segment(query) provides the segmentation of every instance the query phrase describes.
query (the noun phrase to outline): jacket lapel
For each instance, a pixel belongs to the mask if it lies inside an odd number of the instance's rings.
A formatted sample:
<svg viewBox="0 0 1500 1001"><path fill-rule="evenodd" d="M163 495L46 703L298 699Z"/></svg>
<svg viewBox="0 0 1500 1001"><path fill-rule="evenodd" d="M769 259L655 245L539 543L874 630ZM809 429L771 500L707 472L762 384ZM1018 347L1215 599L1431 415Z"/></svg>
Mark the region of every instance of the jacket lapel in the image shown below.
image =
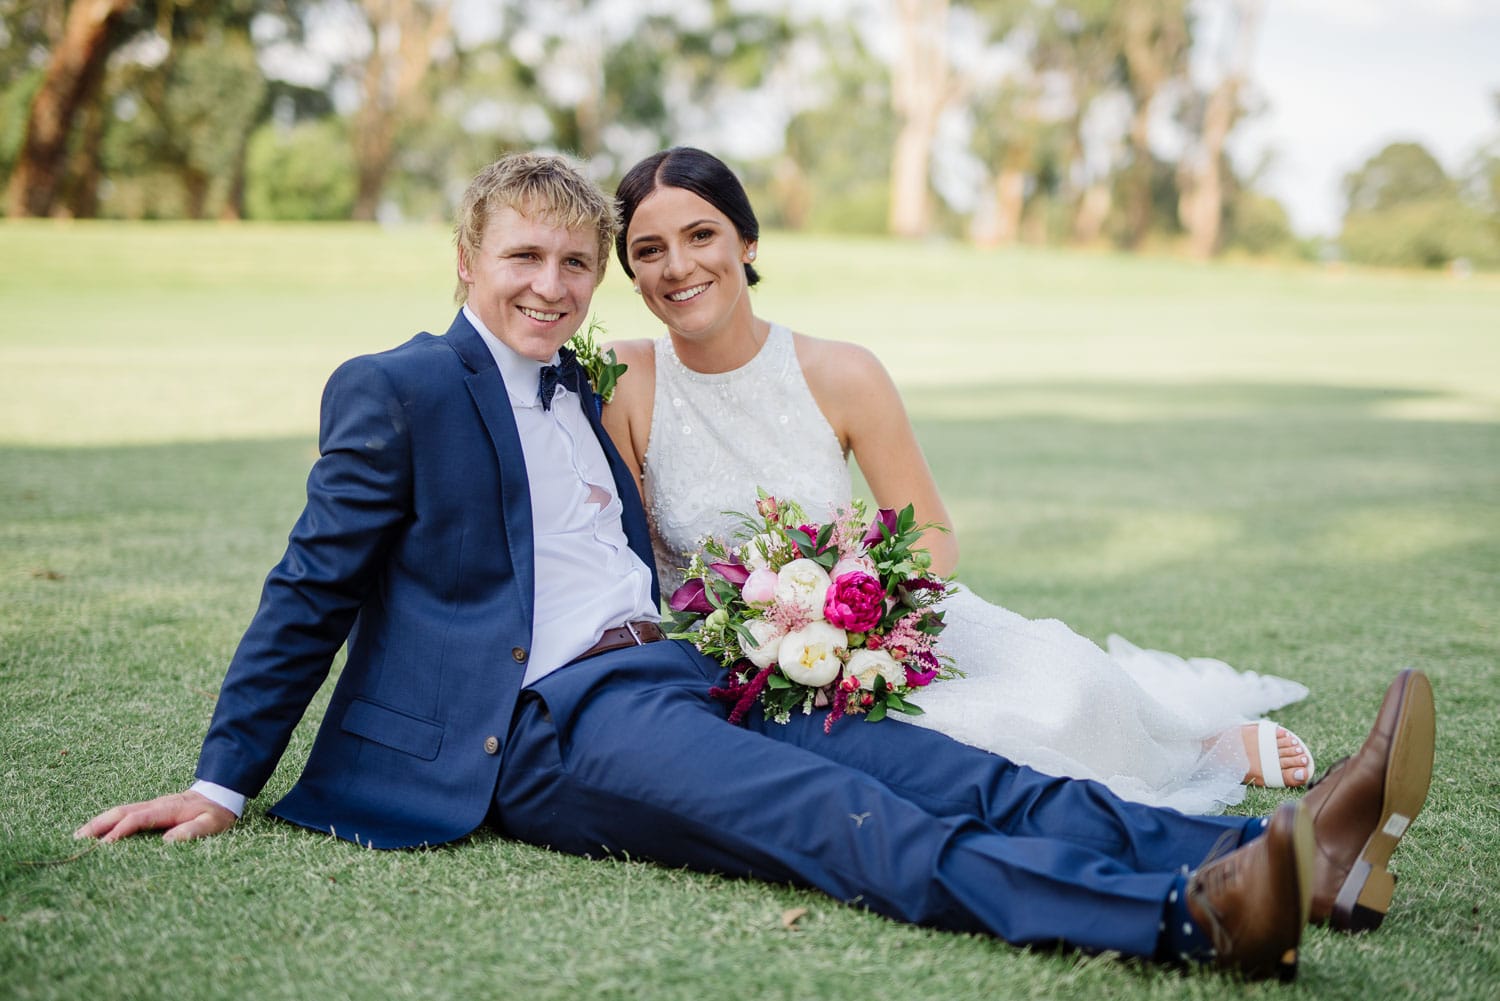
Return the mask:
<svg viewBox="0 0 1500 1001"><path fill-rule="evenodd" d="M502 522L510 555L517 576L518 594L526 622L531 623L534 610L535 576L532 508L524 455L506 387L489 349L460 310L444 337L470 371L465 381L499 460Z"/></svg>

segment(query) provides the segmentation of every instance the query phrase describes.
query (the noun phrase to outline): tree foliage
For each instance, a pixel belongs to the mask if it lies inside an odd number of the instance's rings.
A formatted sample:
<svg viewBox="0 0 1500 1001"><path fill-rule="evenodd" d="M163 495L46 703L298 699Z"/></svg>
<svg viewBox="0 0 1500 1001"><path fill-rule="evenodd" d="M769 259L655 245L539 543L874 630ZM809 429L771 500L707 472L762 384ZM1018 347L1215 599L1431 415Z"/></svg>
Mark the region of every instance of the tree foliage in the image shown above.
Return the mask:
<svg viewBox="0 0 1500 1001"><path fill-rule="evenodd" d="M1371 157L1362 167L1346 176L1345 187L1349 205L1339 242L1348 260L1386 266L1435 268L1460 260L1484 266L1500 265L1500 219L1489 200L1483 183L1459 184L1449 176L1435 157L1418 143L1392 143ZM1477 164L1476 181L1483 172L1482 157Z"/></svg>
<svg viewBox="0 0 1500 1001"><path fill-rule="evenodd" d="M511 148L540 147L575 153L607 185L644 154L683 142L711 147L739 169L769 224L852 231L963 235L987 244L1023 241L1181 248L1193 252L1303 253L1280 207L1256 190L1260 173L1239 170L1226 152L1237 128L1261 106L1248 58L1263 0L839 0L812 8L792 0L507 0L467 5L431 0L0 0L0 173L19 211L79 215L176 216L445 219L476 166ZM1500 233L1500 144L1482 148L1460 176L1450 177L1428 152L1410 143L1390 146L1348 177L1345 252L1353 260L1430 263L1462 257L1485 264ZM58 77L71 23L104 9L113 12L106 31L95 33L89 72Z"/></svg>

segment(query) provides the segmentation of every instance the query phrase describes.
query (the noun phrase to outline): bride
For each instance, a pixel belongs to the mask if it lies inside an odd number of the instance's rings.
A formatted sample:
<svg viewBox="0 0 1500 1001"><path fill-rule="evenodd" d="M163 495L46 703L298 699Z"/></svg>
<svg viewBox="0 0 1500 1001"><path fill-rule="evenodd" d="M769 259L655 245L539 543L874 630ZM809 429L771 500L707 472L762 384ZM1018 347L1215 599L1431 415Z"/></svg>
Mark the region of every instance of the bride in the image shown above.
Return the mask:
<svg viewBox="0 0 1500 1001"><path fill-rule="evenodd" d="M893 383L878 359L861 346L799 335L754 315L747 290L756 283L758 224L742 185L725 164L703 151L681 147L653 155L630 169L616 193L622 217L617 253L647 308L666 325L666 337L613 344L628 369L604 415L605 424L638 478L651 522L656 558L666 592L682 580L677 571L707 535L730 536L735 520L723 512L751 509L758 488L797 501L818 518L851 501L847 456L853 452L880 507L915 506L918 522L952 526ZM960 588L943 603L947 625L940 644L967 676L923 689L921 716L889 716L936 730L1046 772L1101 781L1121 797L1195 813L1216 812L1243 799L1245 785L1304 786L1312 772L1312 757L1294 734L1256 716L1307 696L1307 689L1295 682L1135 647L1113 635L1104 650L1055 619L1030 620ZM924 538L936 573L951 574L959 557L954 534L931 531Z"/></svg>

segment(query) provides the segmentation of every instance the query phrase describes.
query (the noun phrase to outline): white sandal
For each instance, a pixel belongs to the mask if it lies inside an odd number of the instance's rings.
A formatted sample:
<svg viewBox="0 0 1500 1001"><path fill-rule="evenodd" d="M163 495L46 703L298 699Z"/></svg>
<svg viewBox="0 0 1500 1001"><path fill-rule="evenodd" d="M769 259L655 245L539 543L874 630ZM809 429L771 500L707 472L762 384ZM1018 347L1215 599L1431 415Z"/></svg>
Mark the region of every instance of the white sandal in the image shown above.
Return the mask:
<svg viewBox="0 0 1500 1001"><path fill-rule="evenodd" d="M1270 720L1263 719L1256 722L1256 733L1261 775L1261 781L1257 782L1251 779L1248 784L1261 785L1267 788L1287 788L1279 762L1279 748L1277 742L1277 730L1285 728ZM1315 772L1314 760L1311 752L1297 735L1288 730L1286 732L1301 746L1303 755L1308 759L1304 767L1306 777L1297 787L1306 786L1310 778ZM1271 762L1275 767L1267 767L1267 762Z"/></svg>

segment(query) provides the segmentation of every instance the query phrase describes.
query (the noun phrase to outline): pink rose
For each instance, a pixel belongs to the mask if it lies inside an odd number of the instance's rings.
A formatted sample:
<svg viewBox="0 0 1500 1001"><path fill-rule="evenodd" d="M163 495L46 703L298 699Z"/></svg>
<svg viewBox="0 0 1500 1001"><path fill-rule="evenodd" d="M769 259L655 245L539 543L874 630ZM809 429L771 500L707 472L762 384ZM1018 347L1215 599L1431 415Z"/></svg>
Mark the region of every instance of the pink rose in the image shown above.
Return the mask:
<svg viewBox="0 0 1500 1001"><path fill-rule="evenodd" d="M776 587L779 579L778 573L767 568L762 568L752 572L744 582L742 589L742 598L748 603L766 603L774 600Z"/></svg>
<svg viewBox="0 0 1500 1001"><path fill-rule="evenodd" d="M877 579L868 574L856 571L839 576L825 594L823 609L824 618L832 624L851 632L867 632L878 625L885 612L885 592Z"/></svg>

